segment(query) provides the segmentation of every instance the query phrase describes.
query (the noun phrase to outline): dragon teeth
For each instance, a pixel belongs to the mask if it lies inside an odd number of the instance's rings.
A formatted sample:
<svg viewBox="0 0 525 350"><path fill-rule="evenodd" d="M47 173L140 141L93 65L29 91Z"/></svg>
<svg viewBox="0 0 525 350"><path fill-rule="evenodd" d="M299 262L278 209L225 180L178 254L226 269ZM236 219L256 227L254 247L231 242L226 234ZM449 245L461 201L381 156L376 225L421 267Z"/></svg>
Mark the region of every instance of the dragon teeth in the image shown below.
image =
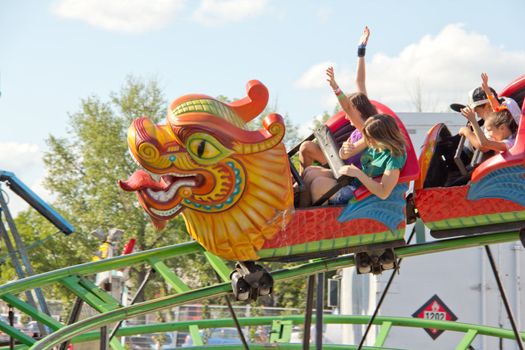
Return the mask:
<svg viewBox="0 0 525 350"><path fill-rule="evenodd" d="M169 210L163 211L164 210L159 210L154 208L150 208L153 213L159 216L170 216L176 213L181 209L181 205L180 204L175 207Z"/></svg>
<svg viewBox="0 0 525 350"><path fill-rule="evenodd" d="M157 174L150 172L148 172L153 179L157 182L159 182L161 178L161 176Z"/></svg>
<svg viewBox="0 0 525 350"><path fill-rule="evenodd" d="M179 181L175 183L170 187L168 191L154 191L151 189L145 189L149 196L150 196L155 200L159 202L167 202L173 198L178 189L182 186L195 186L195 181L193 180L182 180L184 181Z"/></svg>

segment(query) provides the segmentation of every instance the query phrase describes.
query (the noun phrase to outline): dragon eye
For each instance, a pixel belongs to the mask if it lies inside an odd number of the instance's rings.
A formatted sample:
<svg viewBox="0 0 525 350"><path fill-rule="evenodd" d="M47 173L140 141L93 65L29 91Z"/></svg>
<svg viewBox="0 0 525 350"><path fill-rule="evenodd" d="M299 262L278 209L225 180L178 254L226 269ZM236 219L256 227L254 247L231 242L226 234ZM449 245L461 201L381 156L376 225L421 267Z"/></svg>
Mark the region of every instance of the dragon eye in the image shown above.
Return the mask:
<svg viewBox="0 0 525 350"><path fill-rule="evenodd" d="M196 154L198 158L205 159L210 159L214 158L220 154L220 151L214 146L210 143L205 140L193 139L189 144L189 148L192 152L192 153Z"/></svg>
<svg viewBox="0 0 525 350"><path fill-rule="evenodd" d="M191 157L197 162L203 164L210 164L215 163L224 158L232 153L232 151L223 146L221 143L211 136L206 134L200 133L195 133L187 140L186 147Z"/></svg>

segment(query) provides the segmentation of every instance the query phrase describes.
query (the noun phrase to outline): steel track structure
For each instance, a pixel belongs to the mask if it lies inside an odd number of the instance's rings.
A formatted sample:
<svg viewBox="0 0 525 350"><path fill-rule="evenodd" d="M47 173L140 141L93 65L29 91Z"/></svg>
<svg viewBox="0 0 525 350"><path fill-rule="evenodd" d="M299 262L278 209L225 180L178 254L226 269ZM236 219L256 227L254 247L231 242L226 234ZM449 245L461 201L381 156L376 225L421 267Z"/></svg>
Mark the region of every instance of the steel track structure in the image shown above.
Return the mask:
<svg viewBox="0 0 525 350"><path fill-rule="evenodd" d="M40 350L48 349L93 330L130 318L207 298L222 296L231 293L231 285L229 279L231 269L223 260L205 251L197 242L187 242L113 258L64 268L28 277L0 286L0 298L13 307L47 326L53 332L44 338L37 341L5 323L0 323L0 330L12 337L20 344L16 348ZM124 268L140 264L147 264L171 286L176 294L149 300L133 305L123 307L108 293L97 287L85 277L101 272ZM26 290L56 284L68 289L100 313L96 315L67 325L59 322L16 297ZM403 258L452 250L523 240L523 234L518 231L511 231L447 239L395 248L396 256ZM192 290L163 262L172 258L196 253L205 255L209 263L221 278L222 282L202 288ZM318 259L286 269L271 272L275 281L282 281L353 266L355 262L353 255L343 255L337 257ZM189 326L190 333L195 340L195 346L202 346L197 322L192 320L193 324ZM484 327L468 325L464 339L471 339L481 332L474 327ZM109 344L114 349L125 349L114 337ZM414 324L427 326L423 320L416 320ZM378 322L383 322L384 318L378 318ZM117 334L121 335L124 330L120 330ZM383 327L380 335L388 331L383 331ZM364 316L363 320L370 319Z"/></svg>

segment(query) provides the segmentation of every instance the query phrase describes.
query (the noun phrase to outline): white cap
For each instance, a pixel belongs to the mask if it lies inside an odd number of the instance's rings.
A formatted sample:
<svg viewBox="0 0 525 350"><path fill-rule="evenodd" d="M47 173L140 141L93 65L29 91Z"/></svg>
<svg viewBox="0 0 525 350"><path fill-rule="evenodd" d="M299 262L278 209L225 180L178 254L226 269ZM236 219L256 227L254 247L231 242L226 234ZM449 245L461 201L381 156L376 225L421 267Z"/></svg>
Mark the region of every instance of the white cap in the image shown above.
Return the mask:
<svg viewBox="0 0 525 350"><path fill-rule="evenodd" d="M501 105L506 107L509 111L517 124L519 125L520 120L521 116L521 111L517 103L514 99L507 97L502 96L503 101L504 100L501 104Z"/></svg>

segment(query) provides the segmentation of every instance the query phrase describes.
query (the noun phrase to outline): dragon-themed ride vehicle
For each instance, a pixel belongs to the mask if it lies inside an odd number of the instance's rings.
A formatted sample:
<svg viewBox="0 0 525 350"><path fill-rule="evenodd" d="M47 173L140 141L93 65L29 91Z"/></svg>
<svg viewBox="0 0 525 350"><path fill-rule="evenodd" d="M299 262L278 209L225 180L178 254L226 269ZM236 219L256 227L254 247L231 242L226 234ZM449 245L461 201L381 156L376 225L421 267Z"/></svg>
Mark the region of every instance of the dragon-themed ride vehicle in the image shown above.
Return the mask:
<svg viewBox="0 0 525 350"><path fill-rule="evenodd" d="M463 142L458 142L458 136L452 136L444 124L437 124L429 130L419 160L421 171L419 178L415 181L414 192L415 205L419 215L434 237L439 238L481 233L500 232L525 228L525 126L522 113L514 145L508 151L487 157L477 156L478 151L470 157L466 157ZM525 75L514 81L501 91L500 95L514 99L521 107L525 94ZM469 181L463 184L452 181L463 168L463 174Z"/></svg>
<svg viewBox="0 0 525 350"><path fill-rule="evenodd" d="M271 293L272 277L253 261L290 261L355 252L359 272L379 272L396 266L392 248L403 244L407 217L417 213L432 231L455 230L453 234L466 234L456 229L508 223L520 224L525 216L525 183L524 178L525 142L521 123L515 146L508 152L492 157L475 169L470 184L460 186L444 187L433 179L442 171L449 173L457 170L456 159L447 159L448 152L451 136L444 125L438 124L430 130L419 161L405 128L392 110L377 102L373 102L379 112L394 116L407 140L407 160L397 185L387 200L381 200L363 187L356 189L354 200L346 206L321 205L301 208L295 205L293 179L296 172L282 142L285 132L285 125L282 117L274 113L265 116L261 130L249 130L247 124L263 111L268 101L268 91L262 83L254 80L247 83L247 97L232 103L223 103L207 95L191 94L175 100L169 107L166 125L157 125L146 117L136 119L128 130L128 148L141 169L119 185L126 191L135 191L143 208L158 228L163 228L166 222L179 214L183 215L189 234L208 251L227 260L238 261L232 279L236 296L240 299ZM314 133L340 186L349 181L337 173L341 163L336 151L339 144L347 138L352 128L339 112ZM505 90L503 95L519 98L525 88L525 76ZM406 194L411 180L416 180L414 195L407 208Z"/></svg>

